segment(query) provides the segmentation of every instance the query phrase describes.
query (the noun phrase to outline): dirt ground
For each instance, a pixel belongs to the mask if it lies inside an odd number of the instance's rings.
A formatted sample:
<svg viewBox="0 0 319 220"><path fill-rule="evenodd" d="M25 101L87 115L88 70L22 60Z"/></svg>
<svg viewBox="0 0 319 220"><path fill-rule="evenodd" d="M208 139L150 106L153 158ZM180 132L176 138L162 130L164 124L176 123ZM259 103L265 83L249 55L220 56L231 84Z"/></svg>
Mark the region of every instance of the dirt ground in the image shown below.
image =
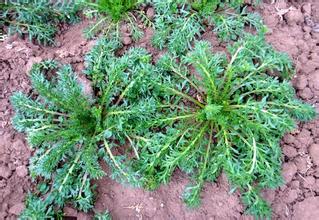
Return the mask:
<svg viewBox="0 0 319 220"><path fill-rule="evenodd" d="M14 91L23 91L27 93L31 91L28 75L28 71L34 63L46 59L57 59L65 63L71 63L79 74L84 68L84 56L95 43L84 39L80 34L83 28L89 24L85 21L74 26L64 27L57 39L57 46L52 48L38 46L14 36L9 38L0 44L0 219L16 219L18 214L24 209L24 198L32 186L31 180L28 174L28 160L32 152L28 147L24 136L16 132L11 125L11 119L14 113L8 99ZM114 219L213 219L253 219L243 214L243 209L238 193L230 194L227 179L222 175L216 183L207 183L202 193L202 204L200 208L191 210L184 205L180 198L181 193L188 182L187 176L177 170L170 184L160 187L157 191L149 192L120 185L108 178L104 178L96 182L97 186L97 200L95 210L102 211L108 209ZM296 67L296 74L292 82L297 91L298 97L314 105L319 110L319 24L319 0L313 0L303 1L299 0L289 1L278 0L273 3L263 3L258 10L269 29L266 39L279 50L286 52L291 56ZM279 219L312 220L319 219L319 119L307 123L303 123L293 132L285 136L282 141L283 157L283 174L286 184L275 191L269 190L265 191L264 196L273 206L273 219ZM154 52L149 43L152 31L146 29L146 35L137 45L144 47ZM76 216L80 219L90 219L90 216L70 208L64 208L68 216ZM212 42L215 48L221 47L212 34L207 33L204 38ZM125 43L130 44L128 37ZM155 58L161 54L156 53Z"/></svg>

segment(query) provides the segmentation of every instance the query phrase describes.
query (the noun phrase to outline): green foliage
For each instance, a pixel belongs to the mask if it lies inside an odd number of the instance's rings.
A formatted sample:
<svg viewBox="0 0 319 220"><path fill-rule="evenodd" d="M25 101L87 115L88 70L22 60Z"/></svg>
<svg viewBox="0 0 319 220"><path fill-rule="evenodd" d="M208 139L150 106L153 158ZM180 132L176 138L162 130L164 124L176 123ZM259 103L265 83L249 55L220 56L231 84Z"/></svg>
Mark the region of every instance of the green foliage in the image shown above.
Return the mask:
<svg viewBox="0 0 319 220"><path fill-rule="evenodd" d="M205 181L215 181L222 171L226 174L234 189L240 191L248 213L260 218L269 217L272 210L259 194L263 188L276 188L282 183L280 138L295 127L295 120L306 121L316 116L314 108L296 99L294 89L288 81L293 72L292 64L286 54L276 52L264 39L265 29L258 14L246 13L241 0L225 1L215 0L156 0L144 1L153 4L156 10L153 44L160 49L168 48L168 53L163 55L154 66L151 55L141 48L134 48L119 56L118 51L122 46L120 42L120 27L126 21L135 41L141 37L142 32L136 25L136 18L132 11L140 1L102 0L93 3L85 1L86 14L97 18L97 22L86 30L90 38L102 31L107 38L101 39L86 57L86 77L90 80L93 94L85 92L83 83L69 65L62 65L54 61L45 61L34 65L30 74L35 93L28 95L19 92L13 95L11 101L16 113L12 123L17 130L26 134L29 144L36 151L30 161L30 172L33 179L38 182L37 189L27 197L26 208L19 218L24 219L36 219L55 218L62 215L61 211L66 203L86 212L93 208L95 186L91 182L106 175L99 163L103 159L111 169L110 176L120 182L153 189L164 183L168 183L174 170L178 168L192 176L192 183L185 190L183 198L188 205L197 207L200 203L200 194ZM0 24L9 25L9 29L23 34L28 32L31 39L35 38L42 43L51 43L57 22L74 22L79 5L34 1L24 4L20 0L8 5L3 5ZM225 53L212 53L210 43L198 40L208 24L214 25L214 31L222 41L235 41ZM108 213L97 213L95 219L108 219ZM257 31L256 35L246 34L244 29L250 27L251 32ZM232 7L231 13L227 8Z"/></svg>
<svg viewBox="0 0 319 220"><path fill-rule="evenodd" d="M199 11L203 11L208 12L208 13L216 10L218 5L221 2L218 0L189 0L190 3L193 9Z"/></svg>
<svg viewBox="0 0 319 220"><path fill-rule="evenodd" d="M79 4L75 1L60 1L53 3L47 0L42 0L38 1L34 0L29 1L23 0L17 0L13 1L9 1L5 4L1 2L0 14L0 25L8 26L8 33L11 34L17 33L21 36L27 34L30 40L34 39L38 42L46 45L55 43L53 39L57 30L56 26L61 22L72 23L76 22L78 20L77 13L80 9Z"/></svg>
<svg viewBox="0 0 319 220"><path fill-rule="evenodd" d="M204 28L201 22L201 16L197 13L193 13L188 5L182 0L177 1L167 0L154 0L154 6L156 10L156 15L154 23L155 25L155 32L154 36L152 40L153 44L161 50L167 47L170 52L175 52L176 54L180 54L184 52L191 47L192 41L196 39Z"/></svg>
<svg viewBox="0 0 319 220"><path fill-rule="evenodd" d="M138 1L136 0L99 0L95 3L91 3L92 6L96 8L97 8L100 13L104 13L108 15L112 18L112 20L116 22L120 20L124 14L131 10L136 6Z"/></svg>
<svg viewBox="0 0 319 220"><path fill-rule="evenodd" d="M108 211L106 211L102 213L96 213L94 217L94 220L111 220L112 219L111 216L110 216Z"/></svg>
<svg viewBox="0 0 319 220"><path fill-rule="evenodd" d="M239 0L230 1L210 0L191 0L187 1L183 0L176 1L168 0L154 0L153 3L156 10L155 25L155 32L153 39L153 44L160 49L168 48L169 52L174 53L178 55L183 54L192 47L193 41L201 37L202 33L207 27L207 22L214 26L214 32L224 41L235 40L239 37L243 36L245 32L244 28L249 25L253 30L264 31L264 27L261 18L256 14L245 13L245 8L241 9L243 1ZM232 7L233 8L232 12L227 11L228 7Z"/></svg>
<svg viewBox="0 0 319 220"><path fill-rule="evenodd" d="M267 29L262 22L262 18L256 13L246 13L245 9L243 9L242 12L237 14L233 13L227 14L228 13L222 14L217 14L209 18L210 22L214 25L214 31L221 40L226 42L232 40L234 41L242 37L246 34L245 27L250 27L252 31L257 31L258 34L262 34L266 33Z"/></svg>
<svg viewBox="0 0 319 220"><path fill-rule="evenodd" d="M188 2L190 3L193 9L198 11L203 12L206 14L212 14L218 7L222 8L228 5L232 7L238 7L242 5L243 4L243 0L229 0L225 1L221 0L189 0Z"/></svg>
<svg viewBox="0 0 319 220"><path fill-rule="evenodd" d="M26 199L26 201L25 203L28 208L23 211L20 216L19 219L23 220L36 219L54 219L54 213L51 207L47 208L47 204L45 204L42 200L35 196L31 194L29 194Z"/></svg>
<svg viewBox="0 0 319 220"><path fill-rule="evenodd" d="M144 49L132 49L120 57L115 56L115 52L121 45L116 41L101 40L87 57L87 65L86 74L92 81L94 94L88 95L84 93L80 82L70 66L61 66L53 61L46 61L34 65L31 72L31 79L33 87L37 93L29 97L19 92L12 96L11 101L16 113L12 123L18 131L26 133L30 146L36 150L30 162L30 175L40 183L33 197L28 200L26 209L22 216L36 216L40 218L55 210L61 209L67 201L78 209L86 212L93 207L94 195L94 186L90 183L92 179L98 179L106 175L98 163L102 159L109 165L112 171L111 177L120 181L138 185L138 172L131 172L126 156L133 152L138 158L138 151L133 143L140 141L140 135L145 128L144 124L156 109L154 100L148 97L153 88L151 82L156 81L150 61L150 57ZM128 142L132 144L126 148ZM124 152L115 154L114 152Z"/></svg>
<svg viewBox="0 0 319 220"><path fill-rule="evenodd" d="M88 0L83 2L86 9L85 14L90 18L96 18L96 22L85 30L84 33L87 38L91 38L101 33L108 37L113 38L115 37L120 38L120 28L123 23L126 22L130 32L132 33L133 40L137 40L141 38L143 34L142 30L136 24L138 17L147 24L151 23L142 11L136 10L137 16L131 12L141 3L137 0L99 0L94 3Z"/></svg>
<svg viewBox="0 0 319 220"><path fill-rule="evenodd" d="M184 201L191 206L199 205L200 193L205 181L215 181L221 172L225 172L233 187L241 190L243 201L247 208L247 212L261 218L270 216L271 211L269 206L260 196L260 189L277 187L282 183L281 172L281 155L280 140L285 133L295 128L295 120L306 121L314 118L316 114L314 108L295 99L295 92L290 83L286 80L292 72L292 67L288 57L273 50L261 36L248 35L227 49L232 58L228 60L226 54L212 54L209 43L201 41L195 43L195 47L187 55L180 57L168 54L163 56L157 63L158 68L167 73L158 86L163 95L158 98L166 108L162 108L150 124L151 129L156 134L145 134L146 139L136 169L143 172L145 186L151 189L169 181L174 170L178 168L191 175L194 183L188 186L184 194ZM196 73L190 72L186 66L195 67ZM278 76L269 77L268 72L277 72ZM178 64L177 59L182 60Z"/></svg>

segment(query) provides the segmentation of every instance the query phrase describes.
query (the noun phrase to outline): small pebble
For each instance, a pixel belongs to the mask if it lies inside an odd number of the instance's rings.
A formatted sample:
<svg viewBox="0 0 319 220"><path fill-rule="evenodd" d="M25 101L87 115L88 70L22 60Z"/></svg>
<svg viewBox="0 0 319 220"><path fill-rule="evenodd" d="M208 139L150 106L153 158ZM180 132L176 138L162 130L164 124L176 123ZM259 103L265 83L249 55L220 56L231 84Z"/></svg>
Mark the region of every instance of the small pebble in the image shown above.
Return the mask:
<svg viewBox="0 0 319 220"><path fill-rule="evenodd" d="M310 15L311 15L312 7L311 8L311 3L306 3L301 7L303 8L301 8L303 13Z"/></svg>
<svg viewBox="0 0 319 220"><path fill-rule="evenodd" d="M18 215L23 211L25 206L24 207L24 203L18 203L16 204L9 209L9 213L11 214Z"/></svg>
<svg viewBox="0 0 319 220"><path fill-rule="evenodd" d="M126 44L126 46L131 44L132 43L132 39L130 37L126 36L122 38L124 39L122 41L125 46Z"/></svg>
<svg viewBox="0 0 319 220"><path fill-rule="evenodd" d="M151 7L147 9L146 14L149 19L153 19L155 14L155 12L154 8Z"/></svg>
<svg viewBox="0 0 319 220"><path fill-rule="evenodd" d="M12 172L9 167L5 166L0 166L0 177L7 179L11 176Z"/></svg>
<svg viewBox="0 0 319 220"><path fill-rule="evenodd" d="M23 166L20 166L16 168L16 172L18 176L23 178L23 177L27 176L28 172L28 171L27 167L22 165Z"/></svg>

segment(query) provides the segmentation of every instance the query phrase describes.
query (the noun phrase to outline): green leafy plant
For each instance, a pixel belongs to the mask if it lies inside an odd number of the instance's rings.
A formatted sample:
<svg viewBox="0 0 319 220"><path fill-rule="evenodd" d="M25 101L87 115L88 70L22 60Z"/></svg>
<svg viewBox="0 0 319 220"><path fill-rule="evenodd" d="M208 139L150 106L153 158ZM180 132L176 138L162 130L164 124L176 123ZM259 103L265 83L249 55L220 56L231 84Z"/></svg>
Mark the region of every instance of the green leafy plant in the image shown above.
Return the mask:
<svg viewBox="0 0 319 220"><path fill-rule="evenodd" d="M149 24L151 23L143 11L135 10L141 2L137 0L97 0L96 2L88 1L84 1L84 4L87 9L84 13L90 18L96 18L96 22L84 31L86 37L91 38L101 33L108 37L115 37L120 38L120 29L122 24L127 23L128 28L129 28L133 38L133 40L139 40L143 35L143 31L138 27L137 22L139 18ZM136 12L137 16L132 12L133 10Z"/></svg>
<svg viewBox="0 0 319 220"><path fill-rule="evenodd" d="M191 45L192 41L196 39L200 35L204 28L201 22L201 18L198 13L192 13L188 4L187 4L182 0L177 1L167 0L162 1L160 0L154 0L153 4L156 10L156 14L154 23L155 27L155 33L152 41L155 46L160 49L168 48L170 52L174 52L178 54L185 52Z"/></svg>
<svg viewBox="0 0 319 220"><path fill-rule="evenodd" d="M267 28L263 25L262 18L256 13L247 13L245 8L239 13L229 13L225 12L224 14L217 14L209 18L210 22L215 25L213 30L217 35L223 42L235 41L242 37L246 34L245 27L248 27L259 34L267 32Z"/></svg>
<svg viewBox="0 0 319 220"><path fill-rule="evenodd" d="M227 1L215 0L189 0L188 2L190 3L193 9L199 11L203 12L207 14L211 14L219 7L223 7L227 4L229 4L234 7L242 6L240 5L244 2L241 0L232 1L234 0Z"/></svg>
<svg viewBox="0 0 319 220"><path fill-rule="evenodd" d="M219 1L213 0L191 0L189 1L193 9L194 9L198 11L202 11L204 10L209 12L210 11L215 11L218 5Z"/></svg>
<svg viewBox="0 0 319 220"><path fill-rule="evenodd" d="M98 179L106 175L98 163L103 159L110 167L112 171L111 177L119 181L138 185L138 172L131 172L127 156L138 157L138 150L134 146L134 142L140 142L140 135L146 127L142 125L156 108L154 100L149 97L154 79L150 57L144 49L132 49L120 57L115 56L116 50L122 46L118 41L101 40L87 57L87 65L86 74L92 81L94 94L89 94L84 93L82 84L69 65L61 66L53 61L46 61L34 65L30 74L33 87L37 93L28 96L19 92L13 95L11 100L16 112L12 123L18 131L26 133L29 144L36 151L30 162L30 174L38 183L37 188L27 201L26 208L22 215L22 219L39 218L49 215L62 208L67 202L79 209L86 212L93 207L94 195L94 186L90 183L92 179Z"/></svg>
<svg viewBox="0 0 319 220"><path fill-rule="evenodd" d="M228 0L224 1L220 0L190 0L187 2L191 3L192 7L197 10L206 10L207 12L211 12L215 10L219 6L223 7L224 6L228 4L229 5L233 7L237 7L242 5L243 4L243 0Z"/></svg>
<svg viewBox="0 0 319 220"><path fill-rule="evenodd" d="M104 211L106 212L97 213L95 214L94 219L95 220L110 220L112 219L108 211Z"/></svg>
<svg viewBox="0 0 319 220"><path fill-rule="evenodd" d="M164 95L159 98L163 104L170 107L160 111L149 124L155 134L145 135L146 141L136 168L143 173L145 186L152 189L163 183L168 183L175 169L179 168L192 176L193 182L186 190L184 194L184 201L191 206L197 206L200 202L200 193L205 181L215 181L222 171L226 174L234 190L239 188L248 213L260 218L270 217L271 211L270 206L260 197L260 190L266 188L277 188L283 181L281 175L281 155L280 140L285 133L295 128L295 120L306 121L314 118L316 114L314 108L296 99L294 89L287 80L292 72L292 65L287 55L276 52L267 44L262 36L249 35L228 48L230 59L224 54L213 54L209 43L201 41L195 43L195 47L186 55L182 57L166 54L157 63L158 68L166 72L165 76L158 85ZM197 72L190 71L186 66L192 66ZM275 76L270 76L271 71Z"/></svg>
<svg viewBox="0 0 319 220"><path fill-rule="evenodd" d="M133 9L135 8L138 2L139 1L135 0L98 0L97 3L90 3L91 6L98 9L99 12L102 13L109 15L112 19L112 20L116 22L120 20L124 15L124 14Z"/></svg>
<svg viewBox="0 0 319 220"><path fill-rule="evenodd" d="M154 189L162 183L168 183L175 169L179 168L192 176L192 183L184 192L184 201L191 206L199 205L201 190L205 181L215 181L222 171L226 174L234 190L240 190L247 212L261 218L270 216L272 210L259 194L263 188L275 188L282 184L280 138L295 127L295 120L305 121L314 118L316 114L312 107L296 99L294 90L288 80L294 70L287 55L276 52L265 41L263 35L265 30L259 17L240 8L242 1L220 1L152 0L156 10L154 44L161 49L168 48L168 52L153 66L151 56L144 49L134 48L120 56L116 55L121 46L119 32L121 23L127 20L135 40L141 36L141 31L136 27L134 14L130 11L138 5L138 1L106 1L87 2L87 14L97 17L97 22L86 31L90 37L102 30L108 38L99 41L86 58L86 76L90 81L91 93L84 90L85 85L69 65L62 65L54 61L45 61L34 65L30 73L34 92L28 95L16 93L11 100L16 112L13 123L17 130L26 134L30 145L36 151L30 161L30 172L38 187L27 197L25 211L21 214L20 219L33 219L56 218L63 215L60 210L68 203L85 212L92 209L95 196L92 180L101 178L106 175L99 164L103 159L111 168L110 177L122 182ZM9 6L5 5L2 24L18 25L18 15L22 14L37 27L43 27L43 31L34 32L28 29L30 37L49 43L55 29L53 23L44 26L43 17L54 16L53 22L72 19L67 12L56 12L47 1L33 2L23 8L20 1ZM214 30L223 41L238 40L229 47L227 53L213 55L209 43L197 40L206 26L205 21L214 25ZM256 35L244 34L244 29L249 24L260 33ZM224 10L227 5L238 9L237 13ZM107 214L96 215L98 219L107 219Z"/></svg>
<svg viewBox="0 0 319 220"><path fill-rule="evenodd" d="M200 38L203 32L207 27L207 23L214 26L214 32L224 41L238 38L245 34L244 27L248 25L259 31L264 27L259 16L252 14L246 13L245 10L240 8L242 1L229 1L211 0L204 1L198 0L192 1L178 0L180 1L164 0L153 0L156 11L156 14L154 23L156 33L155 33L152 41L155 46L160 49L168 48L169 51L178 55L183 54L192 47L193 40ZM228 5L232 7L231 13L226 10Z"/></svg>
<svg viewBox="0 0 319 220"><path fill-rule="evenodd" d="M47 207L47 205L43 203L43 201L36 196L32 194L29 194L26 199L25 204L27 208L23 212L20 216L20 219L26 219L24 220L33 219L54 219L55 214L54 213L54 209L53 211L52 207Z"/></svg>
<svg viewBox="0 0 319 220"><path fill-rule="evenodd" d="M51 1L45 0L36 1L34 0L29 1L21 0L17 0L13 1L9 1L6 3L0 3L0 26L7 26L7 30L8 34L13 34L17 33L21 36L24 35L28 35L30 40L34 39L38 42L46 45L54 43L54 37L57 31L56 27L60 22L73 23L78 21L77 13L80 9L79 4L75 1L59 1L53 4Z"/></svg>

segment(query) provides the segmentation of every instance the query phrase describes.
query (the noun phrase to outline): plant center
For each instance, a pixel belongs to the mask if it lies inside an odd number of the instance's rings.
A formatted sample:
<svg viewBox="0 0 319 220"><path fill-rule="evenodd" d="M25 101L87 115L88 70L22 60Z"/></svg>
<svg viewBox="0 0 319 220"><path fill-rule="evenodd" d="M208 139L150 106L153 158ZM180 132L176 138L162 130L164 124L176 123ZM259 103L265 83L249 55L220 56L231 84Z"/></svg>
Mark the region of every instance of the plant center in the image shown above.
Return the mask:
<svg viewBox="0 0 319 220"><path fill-rule="evenodd" d="M215 121L217 116L221 114L224 107L223 105L213 104L208 104L208 106L207 104L203 110L204 116L205 114L205 119L211 121Z"/></svg>

